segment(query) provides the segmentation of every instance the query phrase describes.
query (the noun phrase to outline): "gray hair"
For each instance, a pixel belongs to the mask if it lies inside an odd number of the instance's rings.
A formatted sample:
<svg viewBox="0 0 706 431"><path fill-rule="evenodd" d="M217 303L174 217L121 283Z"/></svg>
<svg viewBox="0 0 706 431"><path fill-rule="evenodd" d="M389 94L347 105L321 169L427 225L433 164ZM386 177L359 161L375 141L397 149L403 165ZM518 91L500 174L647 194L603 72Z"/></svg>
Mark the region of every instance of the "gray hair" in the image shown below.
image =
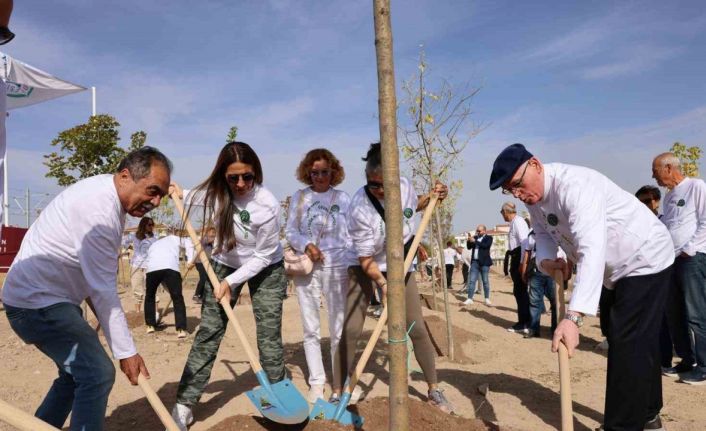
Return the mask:
<svg viewBox="0 0 706 431"><path fill-rule="evenodd" d="M668 153L663 153L659 155L655 158L655 162L660 166L664 166L669 165L674 168L680 170L681 168L681 160L674 154L670 152L666 152Z"/></svg>
<svg viewBox="0 0 706 431"><path fill-rule="evenodd" d="M507 202L503 204L501 209L502 209L503 212L511 214L515 214L516 212L516 207L514 203L510 202Z"/></svg>
<svg viewBox="0 0 706 431"><path fill-rule="evenodd" d="M158 163L163 165L167 170L170 175L173 169L172 163L164 154L154 147L148 146L144 146L127 154L121 161L118 166L116 172L120 172L127 169L134 181L139 181L149 175L153 164Z"/></svg>

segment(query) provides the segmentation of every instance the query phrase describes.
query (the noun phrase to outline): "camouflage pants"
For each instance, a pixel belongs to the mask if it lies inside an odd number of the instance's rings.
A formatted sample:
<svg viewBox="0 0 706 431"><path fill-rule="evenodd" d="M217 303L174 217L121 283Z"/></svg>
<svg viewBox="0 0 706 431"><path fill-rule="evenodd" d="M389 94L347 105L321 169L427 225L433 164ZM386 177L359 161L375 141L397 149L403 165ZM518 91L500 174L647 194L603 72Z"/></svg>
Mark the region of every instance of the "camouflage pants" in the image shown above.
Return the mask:
<svg viewBox="0 0 706 431"><path fill-rule="evenodd" d="M282 261L267 267L248 281L256 324L257 342L260 362L269 379L273 384L285 378L281 329L283 301L285 297L287 283ZM210 281L206 281L203 298L201 322L182 374L177 393L177 403L191 406L198 402L209 380L219 347L228 323L227 315L213 295L213 288ZM211 261L214 271L220 281L234 272L233 268ZM243 285L239 285L232 290L232 298L238 298ZM236 305L234 299L230 306Z"/></svg>

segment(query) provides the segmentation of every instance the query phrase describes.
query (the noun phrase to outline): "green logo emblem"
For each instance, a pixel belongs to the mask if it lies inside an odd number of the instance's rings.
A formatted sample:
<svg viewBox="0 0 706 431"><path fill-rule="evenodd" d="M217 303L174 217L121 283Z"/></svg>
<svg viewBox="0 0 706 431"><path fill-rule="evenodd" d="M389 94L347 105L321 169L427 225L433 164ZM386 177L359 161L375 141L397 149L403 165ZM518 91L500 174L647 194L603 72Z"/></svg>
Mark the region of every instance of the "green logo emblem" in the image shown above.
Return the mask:
<svg viewBox="0 0 706 431"><path fill-rule="evenodd" d="M678 208L679 207L681 207L685 206L685 201L684 199L680 199L677 203Z"/></svg>
<svg viewBox="0 0 706 431"><path fill-rule="evenodd" d="M10 81L6 81L6 93L7 97L19 98L23 98L30 97L34 89L34 87L24 84L17 83Z"/></svg>
<svg viewBox="0 0 706 431"><path fill-rule="evenodd" d="M242 223L247 224L250 222L250 214L247 210L244 210L240 211L239 215Z"/></svg>
<svg viewBox="0 0 706 431"><path fill-rule="evenodd" d="M340 207L336 204L335 204L331 206L330 211L330 212L335 213L340 212Z"/></svg>
<svg viewBox="0 0 706 431"><path fill-rule="evenodd" d="M405 208L403 212L404 216L409 219L413 216L414 213L412 209L410 208Z"/></svg>
<svg viewBox="0 0 706 431"><path fill-rule="evenodd" d="M554 214L552 213L547 216L547 222L552 226L557 226L558 222L558 217Z"/></svg>

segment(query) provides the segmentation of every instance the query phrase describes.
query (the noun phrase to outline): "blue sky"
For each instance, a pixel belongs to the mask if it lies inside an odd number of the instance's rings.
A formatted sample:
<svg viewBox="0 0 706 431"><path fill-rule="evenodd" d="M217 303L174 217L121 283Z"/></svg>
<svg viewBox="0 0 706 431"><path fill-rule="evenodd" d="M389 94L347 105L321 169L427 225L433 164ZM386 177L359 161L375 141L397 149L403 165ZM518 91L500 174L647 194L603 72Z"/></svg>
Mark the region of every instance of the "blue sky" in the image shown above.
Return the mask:
<svg viewBox="0 0 706 431"><path fill-rule="evenodd" d="M378 139L376 74L371 1L152 1L29 0L16 3L11 25L18 38L1 50L21 60L80 85L98 87L98 111L117 117L125 144L136 129L148 132L148 144L161 148L175 163L175 180L189 187L207 175L231 125L240 126L239 138L254 146L263 160L266 184L280 199L295 191L294 170L302 154L318 145L330 148L341 158L349 174L341 188L352 193L363 182L361 157L369 143ZM701 1L642 2L392 1L396 77L398 86L415 72L420 48L423 44L433 80L482 87L473 101L474 120L487 126L468 146L456 175L466 183L453 223L457 231L472 229L477 223L500 224L498 210L505 196L487 189L493 159L504 146L521 141L542 160L580 164L598 169L630 192L650 182L650 160L677 140L689 145L702 145L706 139L706 9ZM18 196L23 188L52 193L60 190L46 177L41 155L50 152L50 141L62 130L86 121L91 113L89 91L13 112L7 121L11 195Z"/></svg>

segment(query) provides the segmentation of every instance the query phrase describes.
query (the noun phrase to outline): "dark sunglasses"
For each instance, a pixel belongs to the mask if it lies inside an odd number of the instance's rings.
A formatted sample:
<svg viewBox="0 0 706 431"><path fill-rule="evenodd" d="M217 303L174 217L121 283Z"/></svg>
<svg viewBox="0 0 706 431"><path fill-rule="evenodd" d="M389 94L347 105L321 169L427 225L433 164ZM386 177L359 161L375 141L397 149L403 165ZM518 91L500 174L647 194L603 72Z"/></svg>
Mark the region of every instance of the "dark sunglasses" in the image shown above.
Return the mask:
<svg viewBox="0 0 706 431"><path fill-rule="evenodd" d="M374 181L368 181L367 184L368 189L373 190L379 190L384 188L384 186L382 183Z"/></svg>
<svg viewBox="0 0 706 431"><path fill-rule="evenodd" d="M324 178L329 177L329 176L331 173L331 171L327 169L324 169L319 171L315 170L310 171L310 176L315 177L320 177Z"/></svg>
<svg viewBox="0 0 706 431"><path fill-rule="evenodd" d="M255 177L256 176L252 173L246 173L242 174L233 174L229 175L226 177L228 182L232 184L237 184L240 180L242 177L243 182L248 183L254 181Z"/></svg>

